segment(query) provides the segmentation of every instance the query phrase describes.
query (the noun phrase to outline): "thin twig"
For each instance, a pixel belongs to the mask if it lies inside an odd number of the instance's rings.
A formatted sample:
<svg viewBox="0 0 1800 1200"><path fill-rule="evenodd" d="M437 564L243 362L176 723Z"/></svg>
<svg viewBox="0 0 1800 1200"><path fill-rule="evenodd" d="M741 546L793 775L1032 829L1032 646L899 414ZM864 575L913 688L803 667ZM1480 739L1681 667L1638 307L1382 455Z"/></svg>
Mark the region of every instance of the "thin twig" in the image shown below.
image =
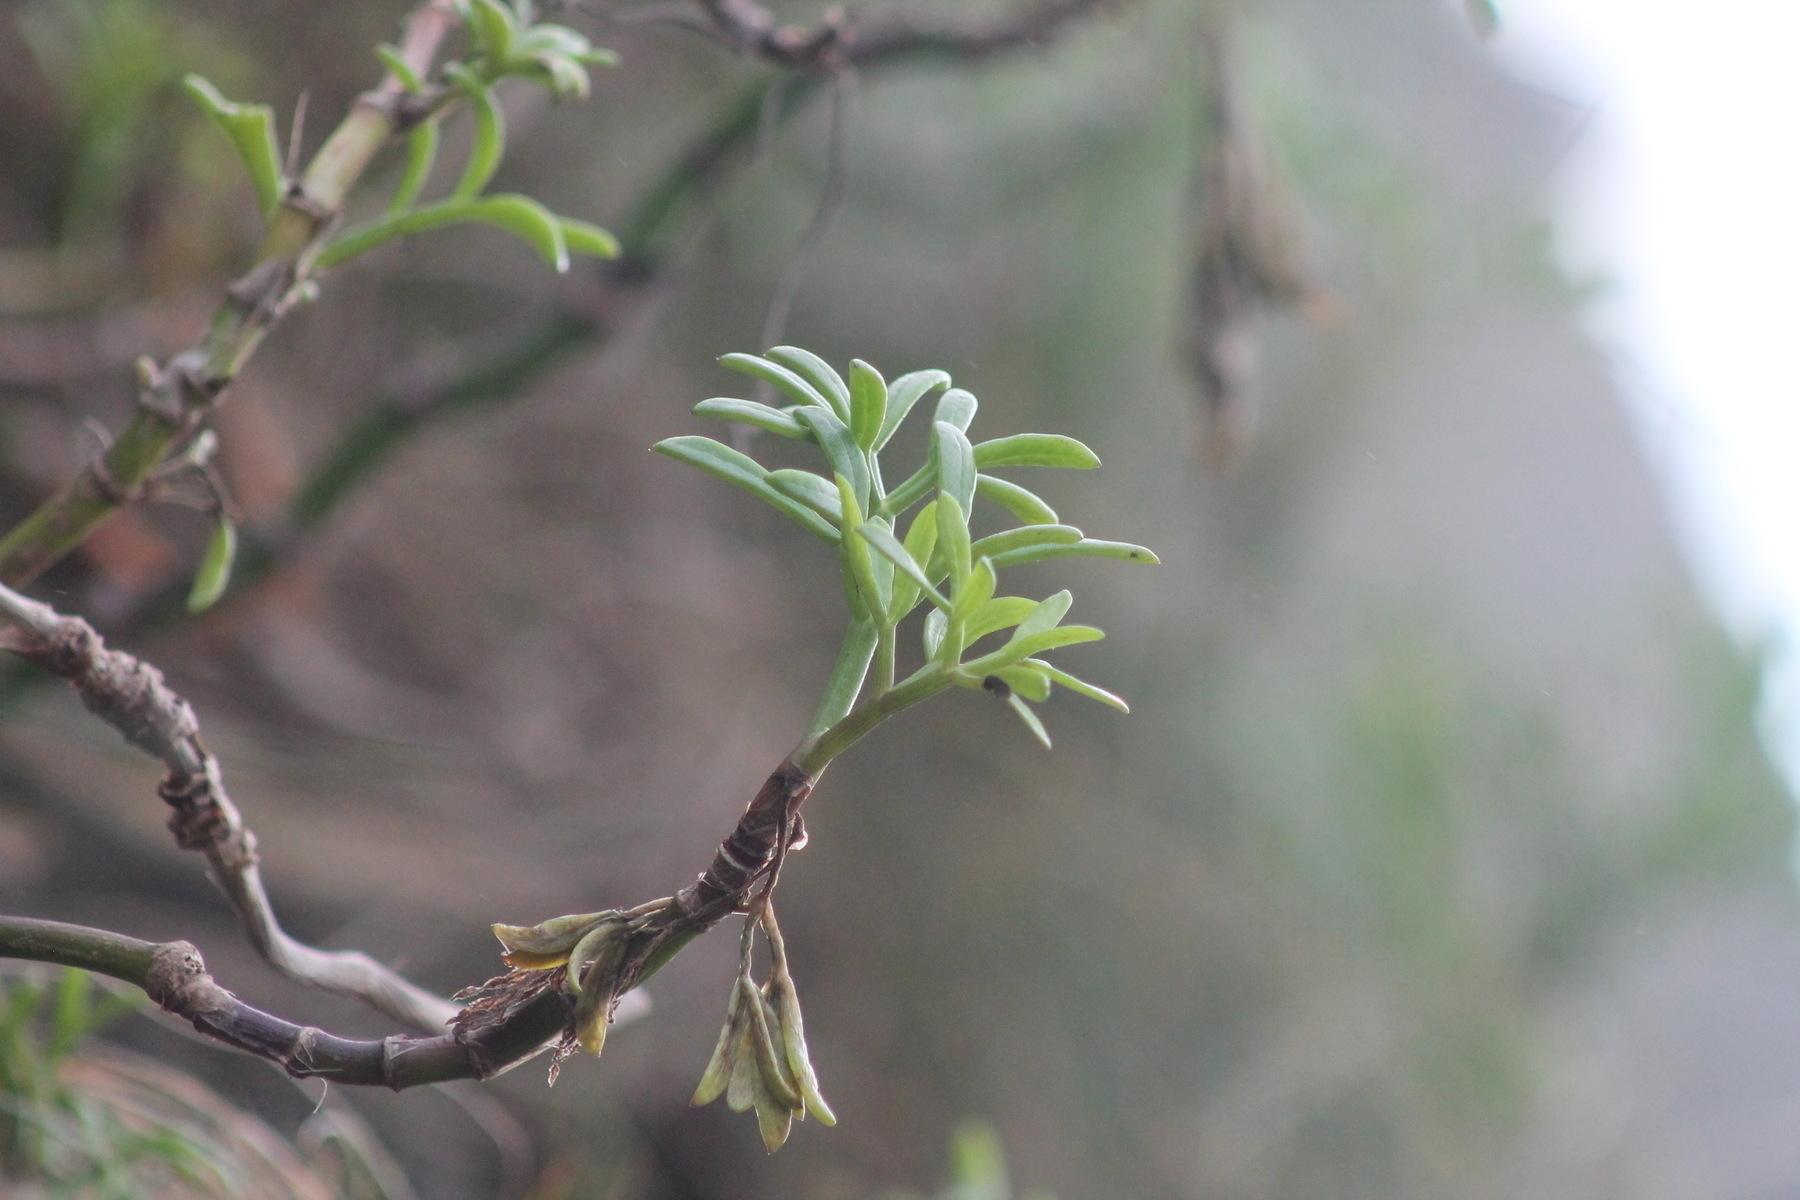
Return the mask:
<svg viewBox="0 0 1800 1200"><path fill-rule="evenodd" d="M460 995L471 1000L445 1035L358 1041L304 1027L246 1005L211 979L197 950L189 942L151 943L109 931L29 918L0 916L0 956L63 964L105 974L141 986L164 1010L189 1021L200 1034L281 1065L291 1076L394 1088L497 1075L542 1050L559 1032L566 1039L576 1002L562 990L564 969L514 971ZM787 760L770 775L700 877L674 895L630 910L636 919L630 947L607 980L586 979L583 986L604 986L616 997L614 1019L622 1018L633 988L688 942L732 914L749 911L759 882L767 879L784 850L801 844L799 812L817 780ZM163 686L154 669L118 654L137 669L138 694L124 706L130 715L101 713L139 747L177 759L195 748L192 713ZM70 630L47 608L0 587L0 611L30 638L42 640L42 629L64 638ZM72 653L58 645L39 649L44 654Z"/></svg>
<svg viewBox="0 0 1800 1200"><path fill-rule="evenodd" d="M847 69L834 72L829 119L826 178L814 211L773 292L765 317L760 346L765 348L779 344L783 338L792 304L811 261L842 208L846 188L849 96L853 77Z"/></svg>
<svg viewBox="0 0 1800 1200"><path fill-rule="evenodd" d="M802 72L842 65L859 66L920 53L972 60L1015 47L1048 43L1065 24L1099 7L1105 0L1039 0L1004 18L981 25L926 25L832 8L814 29L780 24L771 11L752 0L698 0L703 13L679 4L658 4L630 7L589 2L573 6L597 19L620 24L668 24L698 32L775 65Z"/></svg>
<svg viewBox="0 0 1800 1200"><path fill-rule="evenodd" d="M398 1089L453 1080L491 1078L539 1052L566 1022L571 1003L553 988L541 988L520 1002L505 1023L490 1024L478 1030L419 1037L396 1035L376 1040L348 1039L277 1017L246 1004L212 979L199 952L188 942L153 943L104 930L44 920L0 915L0 956L55 963L97 972L137 985L166 1011L185 1020L207 1037L278 1064L294 1077Z"/></svg>
<svg viewBox="0 0 1800 1200"><path fill-rule="evenodd" d="M356 996L407 1026L438 1032L457 1014L458 1007L417 987L359 951L321 951L292 939L278 923L260 876L256 841L226 792L217 760L204 748L192 707L168 687L159 670L124 652L107 649L91 626L0 584L0 617L12 627L0 644L71 684L86 707L121 733L131 744L160 761L167 771L158 793L174 810L169 826L181 848L201 851L256 950L277 971L300 982Z"/></svg>

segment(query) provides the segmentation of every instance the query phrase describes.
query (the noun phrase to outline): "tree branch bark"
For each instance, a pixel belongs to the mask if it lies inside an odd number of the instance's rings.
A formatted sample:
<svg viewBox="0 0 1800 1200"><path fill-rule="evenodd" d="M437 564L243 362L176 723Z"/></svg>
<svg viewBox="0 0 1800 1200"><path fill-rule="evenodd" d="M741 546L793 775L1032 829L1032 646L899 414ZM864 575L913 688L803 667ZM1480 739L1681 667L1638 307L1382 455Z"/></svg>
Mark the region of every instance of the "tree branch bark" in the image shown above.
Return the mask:
<svg viewBox="0 0 1800 1200"><path fill-rule="evenodd" d="M12 627L0 644L71 684L86 707L121 733L129 743L160 761L166 772L157 794L174 810L168 825L181 848L201 851L254 947L277 971L300 982L360 997L381 1012L416 1029L440 1032L458 1011L456 1006L417 987L359 951L321 951L293 939L278 923L260 876L256 841L226 792L217 760L204 748L192 707L168 687L159 670L124 652L108 649L91 626L0 584L0 617Z"/></svg>
<svg viewBox="0 0 1800 1200"><path fill-rule="evenodd" d="M503 1023L493 1023L469 1034L449 1033L426 1037L396 1035L374 1040L349 1039L288 1021L248 1005L212 979L197 948L186 942L153 943L102 930L45 920L0 915L0 956L55 963L102 973L142 988L164 1011L188 1021L201 1034L242 1051L273 1061L296 1078L314 1077L340 1083L400 1089L451 1080L492 1078L540 1051L565 1023L572 1002L547 985L520 999Z"/></svg>

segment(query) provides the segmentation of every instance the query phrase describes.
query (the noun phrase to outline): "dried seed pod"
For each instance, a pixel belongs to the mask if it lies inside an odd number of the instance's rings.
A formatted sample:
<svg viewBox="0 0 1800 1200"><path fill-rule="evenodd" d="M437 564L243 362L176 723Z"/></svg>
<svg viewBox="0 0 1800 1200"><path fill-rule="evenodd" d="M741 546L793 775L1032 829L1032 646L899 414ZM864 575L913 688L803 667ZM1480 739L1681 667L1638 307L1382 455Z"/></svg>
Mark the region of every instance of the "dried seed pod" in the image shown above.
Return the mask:
<svg viewBox="0 0 1800 1200"><path fill-rule="evenodd" d="M776 1046L774 1031L778 1026L774 1014L761 992L751 988L745 1002L751 1008L750 1021L751 1041L759 1077L771 1097L789 1111L804 1111L804 1105L788 1067L784 1050Z"/></svg>
<svg viewBox="0 0 1800 1200"><path fill-rule="evenodd" d="M767 1151L772 1153L785 1143L790 1132L794 1110L781 1102L770 1090L767 1077L758 1073L754 1094L754 1104L760 1133Z"/></svg>
<svg viewBox="0 0 1800 1200"><path fill-rule="evenodd" d="M834 1126L837 1119L820 1092L805 1039L804 1027L796 990L790 977L783 973L772 978L771 985L781 1038L789 1067L806 1112L816 1116L823 1125Z"/></svg>
<svg viewBox="0 0 1800 1200"><path fill-rule="evenodd" d="M739 990L734 984L728 1004L727 1017L712 1055L690 1101L690 1105L699 1106L709 1104L723 1094L731 1078L736 1060L735 1052L741 1040L741 1003Z"/></svg>

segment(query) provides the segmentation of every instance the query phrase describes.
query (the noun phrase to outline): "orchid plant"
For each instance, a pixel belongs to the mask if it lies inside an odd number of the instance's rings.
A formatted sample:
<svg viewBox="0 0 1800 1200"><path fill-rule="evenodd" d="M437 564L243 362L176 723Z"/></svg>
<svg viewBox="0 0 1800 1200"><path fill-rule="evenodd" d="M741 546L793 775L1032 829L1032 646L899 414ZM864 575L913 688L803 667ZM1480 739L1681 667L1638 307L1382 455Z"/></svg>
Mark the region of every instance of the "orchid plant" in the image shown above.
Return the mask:
<svg viewBox="0 0 1800 1200"><path fill-rule="evenodd" d="M783 862L805 837L796 808L827 765L884 720L954 686L989 693L1006 701L1037 740L1051 742L1032 707L1058 686L1126 712L1123 699L1044 660L1047 653L1104 636L1096 627L1063 623L1073 599L1066 589L1041 600L996 593L1003 568L1054 558L1096 557L1155 564L1157 556L1141 545L1089 538L1033 492L992 472L1021 467L1094 468L1100 460L1085 444L1063 435L1024 433L973 443L967 435L979 406L941 370L919 370L889 382L866 361L852 361L847 378L808 351L782 345L761 356L731 353L719 361L784 393L786 406L726 397L703 400L693 411L816 446L825 470L768 469L745 453L704 435L668 438L653 449L743 488L837 551L849 615L847 632L807 735L773 777L775 805L756 804L720 852L712 902L672 897L632 909L559 917L533 927L494 926L515 971L561 970L560 986L577 1000L562 1050L600 1052L612 1006L625 985L643 981L703 924L689 919L675 938L667 933L705 902L745 913L739 964L720 1037L692 1100L703 1105L723 1095L735 1110L755 1109L766 1147L779 1148L797 1117L834 1123L809 1059L798 997L771 899ZM885 482L883 455L907 415L936 395L926 461L891 489ZM921 662L902 678L897 631L907 617L923 607ZM1014 523L977 539L968 522L978 498L1007 514ZM769 948L768 978L753 979L753 949L759 929Z"/></svg>

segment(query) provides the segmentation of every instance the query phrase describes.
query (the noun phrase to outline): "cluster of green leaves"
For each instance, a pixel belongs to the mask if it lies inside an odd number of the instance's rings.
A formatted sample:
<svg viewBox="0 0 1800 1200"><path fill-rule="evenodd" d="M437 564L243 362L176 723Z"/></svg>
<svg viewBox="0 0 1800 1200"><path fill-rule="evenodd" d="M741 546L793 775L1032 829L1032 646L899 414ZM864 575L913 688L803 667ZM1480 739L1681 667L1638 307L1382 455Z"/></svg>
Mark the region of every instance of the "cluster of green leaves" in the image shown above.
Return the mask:
<svg viewBox="0 0 1800 1200"><path fill-rule="evenodd" d="M391 45L378 47L376 55L426 113L407 135L407 163L382 216L336 234L311 257L311 270L323 270L367 252L391 240L451 224L472 221L495 225L523 239L560 273L568 270L571 254L615 258L620 248L612 234L597 225L554 213L532 197L518 194L484 194L505 154L505 117L494 90L504 80L517 77L543 86L558 98L587 96L590 86L587 66L614 62L612 53L594 48L585 36L563 25L535 22L531 0L455 0L470 41L466 57L443 64L439 83L422 79ZM291 188L269 105L232 102L202 76L188 75L186 89L231 140L251 177L265 221L272 218ZM441 118L457 100L467 101L475 117L471 148L458 180L446 198L419 202L437 161ZM190 613L203 611L221 598L229 582L237 545L236 532L219 493L214 528L187 602Z"/></svg>
<svg viewBox="0 0 1800 1200"><path fill-rule="evenodd" d="M535 22L531 0L456 0L470 40L466 58L443 64L441 81L428 81L412 69L392 46L378 47L377 54L387 68L429 112L408 134L407 164L385 212L378 218L338 233L313 257L312 268L320 271L369 251L393 239L456 223L473 221L495 225L525 240L559 272L568 270L571 253L609 258L619 253L616 238L597 225L555 214L533 198L517 194L483 194L505 155L505 119L494 90L501 81L517 77L543 86L558 98L588 95L588 66L614 62L612 53L595 48L584 35L563 25ZM249 173L266 217L273 215L289 187L269 105L232 103L204 78L190 74L186 88L232 140ZM475 117L470 152L457 183L443 200L418 203L435 165L439 144L439 119L455 100L467 100Z"/></svg>
<svg viewBox="0 0 1800 1200"><path fill-rule="evenodd" d="M93 1032L139 1004L137 993L98 991L88 973L66 967L57 974L0 975L0 1192L8 1179L38 1183L52 1196L99 1196L128 1200L143 1194L148 1179L172 1173L190 1181L220 1181L224 1168L207 1146L163 1123L127 1123L111 1108L65 1085L57 1068Z"/></svg>
<svg viewBox="0 0 1800 1200"><path fill-rule="evenodd" d="M471 42L467 58L443 66L444 88L470 102L475 122L470 152L456 185L443 200L416 204L435 164L439 138L436 121L424 121L409 134L407 166L383 217L339 234L320 253L315 263L321 269L356 256L395 238L458 222L475 221L496 225L527 241L559 272L567 271L571 254L614 258L620 250L615 237L599 226L553 213L533 198L517 194L483 195L504 155L506 132L504 114L495 94L496 85L507 78L520 78L547 88L556 98L586 97L590 84L587 66L616 62L613 53L593 47L584 35L559 24L535 22L532 0L456 0ZM377 49L385 65L413 94L424 95L428 88L390 46Z"/></svg>
<svg viewBox="0 0 1800 1200"><path fill-rule="evenodd" d="M823 742L823 760L842 748L830 733L854 711L883 717L950 685L986 690L1006 698L1033 733L1048 746L1044 727L1025 701L1043 701L1055 684L1125 711L1123 700L1039 658L1047 651L1103 637L1098 628L1061 624L1072 602L1066 589L1041 601L997 594L997 572L1012 565L1083 555L1154 564L1156 556L1143 546L1088 538L1031 491L990 472L1017 467L1096 468L1100 461L1087 446L1063 435L1027 433L974 443L966 436L979 404L942 370L920 370L888 382L868 363L853 360L847 381L821 358L786 345L763 355L727 354L720 363L771 384L793 401L783 408L734 398L707 399L693 410L699 415L731 420L819 447L831 474L789 469L771 470L719 441L697 436L668 438L654 449L714 474L763 500L839 551L851 626L811 732ZM884 484L882 453L909 412L937 392L928 453L924 464L891 490ZM895 681L895 637L898 624L921 605L930 605L923 627L924 664L907 679ZM1018 523L975 539L968 520L977 497L994 505ZM1004 643L976 653L982 639L1011 630ZM855 707L873 668L874 684L861 709Z"/></svg>

